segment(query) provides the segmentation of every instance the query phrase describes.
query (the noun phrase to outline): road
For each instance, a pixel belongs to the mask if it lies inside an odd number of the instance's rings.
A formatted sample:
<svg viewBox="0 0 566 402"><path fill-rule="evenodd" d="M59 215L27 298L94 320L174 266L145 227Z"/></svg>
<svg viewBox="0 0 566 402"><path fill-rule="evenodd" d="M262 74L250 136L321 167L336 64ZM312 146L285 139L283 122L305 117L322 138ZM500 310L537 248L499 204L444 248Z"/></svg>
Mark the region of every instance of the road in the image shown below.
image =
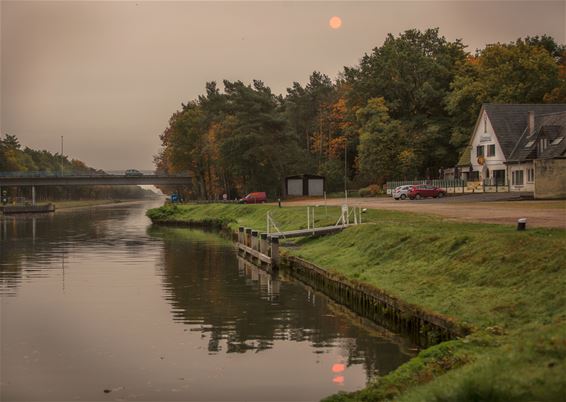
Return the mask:
<svg viewBox="0 0 566 402"><path fill-rule="evenodd" d="M510 196L499 194L479 194L447 197L440 199L408 200L401 200L397 201L390 197L364 198L348 198L348 205L366 208L401 211L436 215L457 221L494 223L499 224L516 224L518 218L527 218L527 227L549 227L566 229L566 200L549 200L545 201L533 200L503 200ZM321 199L308 199L308 200L286 201L285 205L320 205L325 202ZM344 205L344 198L339 199L327 199L327 205Z"/></svg>

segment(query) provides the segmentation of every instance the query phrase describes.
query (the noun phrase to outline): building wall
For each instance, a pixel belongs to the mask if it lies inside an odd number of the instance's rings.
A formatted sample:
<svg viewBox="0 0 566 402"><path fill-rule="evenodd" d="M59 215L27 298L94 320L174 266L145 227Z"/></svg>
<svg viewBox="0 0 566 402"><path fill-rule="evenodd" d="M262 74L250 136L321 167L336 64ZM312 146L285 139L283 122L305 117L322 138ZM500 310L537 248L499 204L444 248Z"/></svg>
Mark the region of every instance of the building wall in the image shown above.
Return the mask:
<svg viewBox="0 0 566 402"><path fill-rule="evenodd" d="M476 127L471 144L471 163L473 170L479 172L480 180L492 178L494 170L505 170L506 168L505 164L506 159L498 142L493 128L485 111L483 112ZM478 162L477 146L481 146L480 145L484 147L484 156L485 160L484 165L480 165ZM487 157L487 149L488 145L495 145L495 156ZM488 169L489 173L484 176ZM464 169L465 173L468 170Z"/></svg>
<svg viewBox="0 0 566 402"><path fill-rule="evenodd" d="M534 191L535 181L538 179L535 171L534 179L529 180L528 170L533 168L533 162L526 162L524 163L508 165L508 174L507 178L509 185L510 191L526 192L530 192ZM523 174L523 184L521 185L513 184L513 172L522 170Z"/></svg>
<svg viewBox="0 0 566 402"><path fill-rule="evenodd" d="M540 199L557 198L566 199L566 159L549 159L547 160L535 160L534 166L535 170L535 176L534 197Z"/></svg>

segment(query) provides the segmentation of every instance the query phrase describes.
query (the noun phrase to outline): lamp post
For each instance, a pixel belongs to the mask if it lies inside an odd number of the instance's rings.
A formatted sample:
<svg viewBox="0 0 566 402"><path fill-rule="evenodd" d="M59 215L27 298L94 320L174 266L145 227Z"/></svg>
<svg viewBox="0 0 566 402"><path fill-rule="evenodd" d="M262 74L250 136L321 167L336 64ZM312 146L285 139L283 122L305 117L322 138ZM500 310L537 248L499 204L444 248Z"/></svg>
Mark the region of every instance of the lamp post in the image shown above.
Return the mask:
<svg viewBox="0 0 566 402"><path fill-rule="evenodd" d="M63 136L61 136L61 163L60 167L61 171L61 176L63 176L63 164L64 160L63 153Z"/></svg>
<svg viewBox="0 0 566 402"><path fill-rule="evenodd" d="M347 137L344 137L345 144L344 145L344 154L345 158L344 163L344 180L345 198L345 203L347 204L348 199L347 186Z"/></svg>

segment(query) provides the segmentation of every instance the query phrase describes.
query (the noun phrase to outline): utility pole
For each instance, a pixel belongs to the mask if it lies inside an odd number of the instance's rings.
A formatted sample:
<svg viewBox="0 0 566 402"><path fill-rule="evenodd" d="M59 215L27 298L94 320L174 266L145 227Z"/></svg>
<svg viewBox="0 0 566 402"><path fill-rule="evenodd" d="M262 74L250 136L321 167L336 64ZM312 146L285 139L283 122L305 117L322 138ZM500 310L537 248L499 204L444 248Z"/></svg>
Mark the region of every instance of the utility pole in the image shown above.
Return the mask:
<svg viewBox="0 0 566 402"><path fill-rule="evenodd" d="M61 167L60 165L61 172L61 176L63 176L63 164L64 160L63 153L63 136L61 136Z"/></svg>
<svg viewBox="0 0 566 402"><path fill-rule="evenodd" d="M344 137L345 141L344 148L344 155L345 159L344 164L344 180L345 198L345 203L347 204L348 199L347 186L347 137Z"/></svg>

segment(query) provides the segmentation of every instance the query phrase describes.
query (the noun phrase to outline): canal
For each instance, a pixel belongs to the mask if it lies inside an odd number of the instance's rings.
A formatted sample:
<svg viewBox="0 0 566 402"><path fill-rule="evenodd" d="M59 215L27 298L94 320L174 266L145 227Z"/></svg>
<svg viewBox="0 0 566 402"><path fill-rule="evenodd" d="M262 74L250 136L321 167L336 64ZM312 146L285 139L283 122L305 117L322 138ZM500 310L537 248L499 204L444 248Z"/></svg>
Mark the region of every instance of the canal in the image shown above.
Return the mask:
<svg viewBox="0 0 566 402"><path fill-rule="evenodd" d="M0 400L5 401L141 400L150 401L223 401L316 400L339 391L350 391L363 388L371 376L386 374L411 358L416 351L408 341L364 320L304 285L282 275L273 277L239 259L231 242L215 233L188 229L153 227L145 216L146 209L158 205L154 202L65 211L39 216L0 217L0 272L1 334Z"/></svg>

